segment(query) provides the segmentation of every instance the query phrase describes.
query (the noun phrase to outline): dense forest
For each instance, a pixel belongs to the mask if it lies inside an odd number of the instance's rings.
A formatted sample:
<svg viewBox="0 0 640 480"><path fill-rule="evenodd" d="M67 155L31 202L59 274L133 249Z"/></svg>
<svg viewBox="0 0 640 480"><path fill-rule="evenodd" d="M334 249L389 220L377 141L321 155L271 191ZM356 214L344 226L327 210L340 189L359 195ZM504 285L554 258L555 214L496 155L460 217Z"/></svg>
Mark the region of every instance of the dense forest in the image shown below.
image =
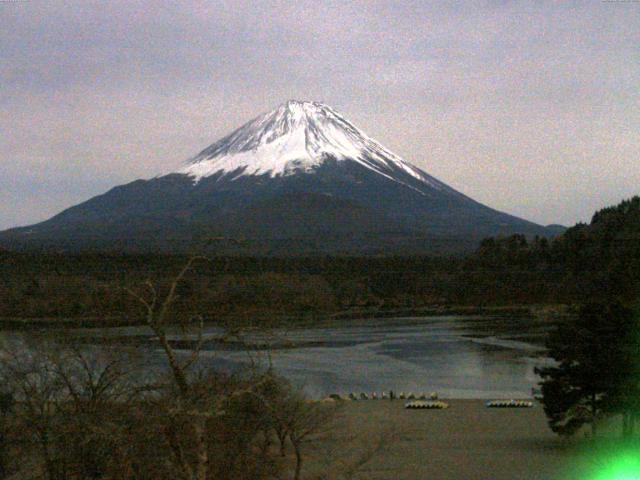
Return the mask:
<svg viewBox="0 0 640 480"><path fill-rule="evenodd" d="M578 224L554 239L530 238L521 235L485 239L473 254L463 257L390 256L386 257L206 257L198 260L181 286L176 307L182 316L202 312L208 320L235 317L257 320L271 318L313 319L346 312L362 313L464 306L499 306L563 304L572 305L598 296L615 297L625 302L632 302L640 288L640 196L598 211L589 224ZM166 286L186 260L185 256L39 253L1 251L0 256L0 319L72 318L122 324L138 322L140 315L139 305L128 292L149 280L155 285Z"/></svg>

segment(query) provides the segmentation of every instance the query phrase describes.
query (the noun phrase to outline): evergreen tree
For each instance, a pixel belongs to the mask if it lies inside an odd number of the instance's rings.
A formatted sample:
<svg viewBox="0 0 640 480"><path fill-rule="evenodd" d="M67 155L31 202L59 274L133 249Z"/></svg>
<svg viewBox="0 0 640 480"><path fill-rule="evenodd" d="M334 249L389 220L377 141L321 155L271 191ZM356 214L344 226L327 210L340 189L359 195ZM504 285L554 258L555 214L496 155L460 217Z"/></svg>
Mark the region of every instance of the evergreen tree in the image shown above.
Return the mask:
<svg viewBox="0 0 640 480"><path fill-rule="evenodd" d="M607 413L626 413L632 408L635 397L630 392L637 392L637 378L635 374L640 346L634 312L618 302L592 303L584 305L575 319L566 322L550 335L547 341L549 356L555 360L556 366L535 369L542 379L543 406L552 430L562 435L571 435L585 424L590 424L595 436L598 417Z"/></svg>
<svg viewBox="0 0 640 480"><path fill-rule="evenodd" d="M606 407L610 412L621 414L623 418L622 434L625 438L633 435L636 422L640 413L640 301L633 312L627 311L625 316L621 318L618 326L618 340L615 346L616 358L616 367L611 371L614 386L609 394Z"/></svg>

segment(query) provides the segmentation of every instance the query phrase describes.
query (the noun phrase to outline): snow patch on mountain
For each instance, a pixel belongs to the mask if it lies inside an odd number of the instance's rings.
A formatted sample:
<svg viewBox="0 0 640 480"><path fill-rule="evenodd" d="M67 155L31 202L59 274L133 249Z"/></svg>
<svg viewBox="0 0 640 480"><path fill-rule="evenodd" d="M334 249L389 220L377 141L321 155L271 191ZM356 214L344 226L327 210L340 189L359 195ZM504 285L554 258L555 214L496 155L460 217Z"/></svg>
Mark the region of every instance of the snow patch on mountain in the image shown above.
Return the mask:
<svg viewBox="0 0 640 480"><path fill-rule="evenodd" d="M311 173L326 160L353 161L391 180L405 184L396 177L399 170L437 190L449 188L402 159L365 134L330 107L321 103L290 100L277 108L252 120L227 136L216 142L191 159L179 172L193 177L196 182L203 178L218 174L223 176L234 173L233 180L244 175L267 175L271 177L290 175L300 172Z"/></svg>

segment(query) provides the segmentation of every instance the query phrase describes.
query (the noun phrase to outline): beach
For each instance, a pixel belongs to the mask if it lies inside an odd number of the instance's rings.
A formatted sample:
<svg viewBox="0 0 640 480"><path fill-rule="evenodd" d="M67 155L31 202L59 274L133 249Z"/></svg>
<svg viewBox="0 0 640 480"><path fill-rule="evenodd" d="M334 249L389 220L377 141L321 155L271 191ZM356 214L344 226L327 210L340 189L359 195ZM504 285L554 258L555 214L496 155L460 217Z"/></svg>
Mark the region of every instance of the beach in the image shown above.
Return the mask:
<svg viewBox="0 0 640 480"><path fill-rule="evenodd" d="M542 407L536 401L533 408L487 409L483 400L460 400L445 400L451 407L443 410L406 410L403 400L374 400L342 402L336 424L341 432L332 443L335 450L356 461L359 456L371 456L354 478L381 479L474 479L478 480L551 479L563 478L562 473L576 456L575 441L560 438L548 428ZM376 444L380 447L373 454Z"/></svg>

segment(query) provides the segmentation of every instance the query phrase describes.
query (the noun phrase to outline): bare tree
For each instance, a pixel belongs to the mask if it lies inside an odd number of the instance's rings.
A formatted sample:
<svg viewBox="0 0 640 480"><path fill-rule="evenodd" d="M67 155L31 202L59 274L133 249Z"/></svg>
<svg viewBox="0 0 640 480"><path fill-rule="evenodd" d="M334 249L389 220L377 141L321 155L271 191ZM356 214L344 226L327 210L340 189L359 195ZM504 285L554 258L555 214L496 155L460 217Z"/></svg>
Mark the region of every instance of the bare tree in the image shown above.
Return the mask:
<svg viewBox="0 0 640 480"><path fill-rule="evenodd" d="M209 459L206 437L206 422L210 414L197 408L202 401L201 392L197 385L190 381L189 371L198 358L203 342L203 319L200 315L194 319L197 323L197 340L189 358L184 361L180 361L169 341L167 331L168 316L171 308L177 298L176 289L195 262L204 258L199 256L192 256L172 281L167 294L161 299L156 288L150 280L145 283L146 293L138 293L132 290L128 290L145 308L146 322L158 339L167 359L172 377L172 381L176 388L180 400L172 414L180 416L187 415L190 419L189 424L191 431L190 439L195 449L195 461L191 460L184 452L183 448L180 444L177 433L173 427L168 427L166 433L174 455L174 459L184 480L207 480ZM211 409L215 409L215 405L206 405ZM188 326L183 324L183 329Z"/></svg>
<svg viewBox="0 0 640 480"><path fill-rule="evenodd" d="M81 339L76 338L71 334L60 337L54 349L46 351L46 355L59 379L64 385L71 401L71 405L75 412L93 411L110 406L117 402L127 403L137 392L136 383L132 376L142 368L139 357L136 353L119 348L101 344L96 347L83 344Z"/></svg>
<svg viewBox="0 0 640 480"><path fill-rule="evenodd" d="M0 361L0 372L4 385L18 402L18 407L13 410L12 415L22 433L23 457L30 458L30 446L35 446L36 456L41 459L45 477L50 479L75 478L102 479L117 463L115 450L123 443L120 433L122 423L117 415L131 406L133 387L126 379L133 369L132 357L104 349L97 350L81 345L72 336L50 335L46 337L37 336L28 342L20 342L4 348Z"/></svg>
<svg viewBox="0 0 640 480"><path fill-rule="evenodd" d="M295 454L295 459L294 480L300 480L303 463L303 451L304 445L323 433L326 433L330 428L330 421L334 416L336 412L335 405L323 404L319 402L311 402L306 399L298 392L292 392L282 410L278 413L284 425Z"/></svg>
<svg viewBox="0 0 640 480"><path fill-rule="evenodd" d="M95 479L103 478L117 466L116 459L124 456L122 449L126 441L123 435L123 427L127 411L131 409L138 400L138 390L132 377L139 367L138 359L129 352L106 345L95 347L82 344L82 340L71 336L64 336L59 342L54 350L46 351L46 355L58 379L64 386L64 402L59 402L56 416L62 419L61 431L64 435L65 448L63 456L80 478Z"/></svg>
<svg viewBox="0 0 640 480"><path fill-rule="evenodd" d="M34 445L43 461L46 476L52 480L64 477L64 472L55 449L55 426L56 418L54 414L61 399L64 395L64 385L59 380L53 367L39 351L33 351L22 343L14 343L4 348L0 368L0 375L4 384L20 404L20 408L15 410L15 414L23 430L21 439L23 444Z"/></svg>

